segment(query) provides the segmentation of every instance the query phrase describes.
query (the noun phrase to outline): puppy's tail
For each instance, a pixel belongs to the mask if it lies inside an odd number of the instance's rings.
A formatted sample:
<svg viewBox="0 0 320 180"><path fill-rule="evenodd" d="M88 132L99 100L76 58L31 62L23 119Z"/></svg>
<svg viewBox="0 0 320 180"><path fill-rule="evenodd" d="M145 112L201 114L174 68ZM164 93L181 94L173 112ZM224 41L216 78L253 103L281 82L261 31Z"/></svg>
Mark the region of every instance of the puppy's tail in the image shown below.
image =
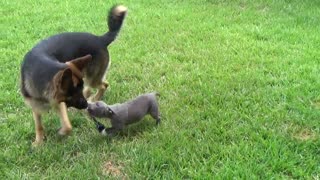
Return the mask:
<svg viewBox="0 0 320 180"><path fill-rule="evenodd" d="M104 45L107 46L114 41L118 34L118 33L120 30L124 20L127 13L127 9L125 6L119 5L114 5L109 11L108 17L107 18L109 31L101 37Z"/></svg>
<svg viewBox="0 0 320 180"><path fill-rule="evenodd" d="M155 91L156 92L153 92L154 95L158 97L160 97L160 93Z"/></svg>

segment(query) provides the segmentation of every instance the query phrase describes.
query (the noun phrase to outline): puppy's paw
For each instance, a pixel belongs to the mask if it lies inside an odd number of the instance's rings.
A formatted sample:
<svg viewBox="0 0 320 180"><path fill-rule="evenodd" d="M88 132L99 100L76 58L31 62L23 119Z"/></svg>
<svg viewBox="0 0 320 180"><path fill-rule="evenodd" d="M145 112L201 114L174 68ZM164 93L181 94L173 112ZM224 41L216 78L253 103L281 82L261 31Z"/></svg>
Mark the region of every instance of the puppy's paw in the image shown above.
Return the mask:
<svg viewBox="0 0 320 180"><path fill-rule="evenodd" d="M105 130L107 137L111 138L116 136L120 131L120 130L113 128L109 128L105 129Z"/></svg>

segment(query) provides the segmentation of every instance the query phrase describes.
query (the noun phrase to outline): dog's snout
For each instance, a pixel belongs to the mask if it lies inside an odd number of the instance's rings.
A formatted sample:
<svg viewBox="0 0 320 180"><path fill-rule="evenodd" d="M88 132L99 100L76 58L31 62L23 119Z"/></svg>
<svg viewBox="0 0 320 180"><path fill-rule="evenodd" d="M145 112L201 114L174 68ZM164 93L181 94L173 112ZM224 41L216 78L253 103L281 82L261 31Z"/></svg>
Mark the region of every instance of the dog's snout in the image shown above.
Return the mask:
<svg viewBox="0 0 320 180"><path fill-rule="evenodd" d="M85 109L88 108L88 102L84 99L79 99L79 104L81 107L81 109Z"/></svg>
<svg viewBox="0 0 320 180"><path fill-rule="evenodd" d="M86 100L82 100L82 101L84 108L87 108L88 106L88 102Z"/></svg>

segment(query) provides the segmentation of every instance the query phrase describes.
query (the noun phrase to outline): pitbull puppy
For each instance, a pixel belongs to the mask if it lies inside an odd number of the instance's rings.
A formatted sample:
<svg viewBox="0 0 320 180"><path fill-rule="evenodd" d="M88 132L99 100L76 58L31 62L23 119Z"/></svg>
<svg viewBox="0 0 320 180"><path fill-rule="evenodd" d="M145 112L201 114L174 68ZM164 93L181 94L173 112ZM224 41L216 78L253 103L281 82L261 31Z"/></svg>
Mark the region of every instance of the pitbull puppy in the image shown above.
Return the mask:
<svg viewBox="0 0 320 180"><path fill-rule="evenodd" d="M121 104L108 105L102 101L93 102L88 104L87 110L91 117L96 118L94 117L101 118L109 118L111 121L112 127L106 129L98 128L99 132L103 134L106 133L109 135L112 135L121 130L127 125L137 122L142 119L145 115L150 114L156 121L157 126L160 123L159 110L156 96L159 96L159 93L153 92L154 93L149 93L141 95L136 98Z"/></svg>

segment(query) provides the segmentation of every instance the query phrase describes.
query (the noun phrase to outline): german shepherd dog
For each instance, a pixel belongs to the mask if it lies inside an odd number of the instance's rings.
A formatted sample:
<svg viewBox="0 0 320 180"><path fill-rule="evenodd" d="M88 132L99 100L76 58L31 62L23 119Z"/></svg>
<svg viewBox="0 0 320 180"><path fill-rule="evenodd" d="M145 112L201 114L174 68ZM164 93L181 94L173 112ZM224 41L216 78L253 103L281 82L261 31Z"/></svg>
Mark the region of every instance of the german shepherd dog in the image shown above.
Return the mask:
<svg viewBox="0 0 320 180"><path fill-rule="evenodd" d="M91 88L98 88L97 92L91 100L95 101L100 99L109 85L103 81L110 62L107 48L115 39L121 28L127 12L127 8L120 5L116 5L110 9L108 16L108 23L109 31L102 36L98 36L88 33L73 32L57 34L41 41L26 54L22 63L21 72L21 93L27 105L31 106L35 123L36 137L34 145L42 144L44 137L44 132L41 120L41 115L45 112L52 108L58 111L61 121L61 129L57 132L61 135L66 135L71 133L72 127L67 114L67 107L74 107L78 109L84 109L88 107L87 99L90 96Z"/></svg>

